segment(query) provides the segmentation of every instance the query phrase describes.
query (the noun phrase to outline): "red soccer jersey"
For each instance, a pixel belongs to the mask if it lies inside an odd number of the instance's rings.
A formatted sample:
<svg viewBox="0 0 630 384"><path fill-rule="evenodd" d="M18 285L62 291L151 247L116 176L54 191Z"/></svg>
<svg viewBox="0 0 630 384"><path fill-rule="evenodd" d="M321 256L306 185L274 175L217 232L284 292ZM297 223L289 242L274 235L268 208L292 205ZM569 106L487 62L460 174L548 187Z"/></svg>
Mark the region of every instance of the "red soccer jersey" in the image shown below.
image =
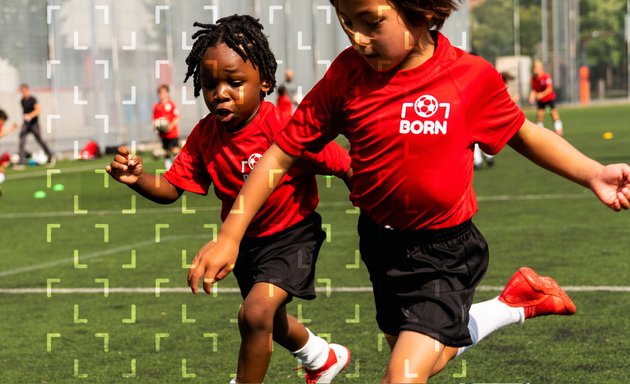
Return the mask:
<svg viewBox="0 0 630 384"><path fill-rule="evenodd" d="M170 183L188 191L205 195L213 183L216 195L222 202L221 219L225 220L245 180L255 165L273 142L276 134L285 126L287 119L272 103L263 102L256 117L244 128L236 132L229 132L216 126L214 117L210 114L200 121L193 130L171 168L164 176ZM350 157L337 143L330 143L318 154L306 153L295 164L272 193L247 229L246 236L251 237L267 236L285 229L307 217L314 211L319 201L315 174L343 176L350 167Z"/></svg>
<svg viewBox="0 0 630 384"><path fill-rule="evenodd" d="M538 101L542 102L546 102L554 100L556 96L555 92L553 89L553 83L551 78L549 74L545 73L539 76L533 76L531 80L531 86L533 90L539 93L545 91L549 87L551 87L551 92L546 96Z"/></svg>
<svg viewBox="0 0 630 384"><path fill-rule="evenodd" d="M348 48L337 57L324 77L303 100L284 131L277 136L277 143L285 151L296 156L307 150L315 151L341 133L349 139L353 172L351 198L354 205L366 210L376 222L398 229L433 229L451 227L469 219L478 211L473 186L473 149L476 141L486 153L496 154L524 123L524 115L511 99L499 73L487 62L453 47L445 36L438 33L436 50L430 59L416 68L378 73L371 69L353 48Z"/></svg>
<svg viewBox="0 0 630 384"><path fill-rule="evenodd" d="M179 116L179 112L175 104L169 99L165 104L158 102L154 105L153 110L153 119L154 121L160 118L164 118L170 123ZM178 126L176 125L169 131L164 133L160 132L159 134L161 138L170 139L179 138L179 133Z"/></svg>

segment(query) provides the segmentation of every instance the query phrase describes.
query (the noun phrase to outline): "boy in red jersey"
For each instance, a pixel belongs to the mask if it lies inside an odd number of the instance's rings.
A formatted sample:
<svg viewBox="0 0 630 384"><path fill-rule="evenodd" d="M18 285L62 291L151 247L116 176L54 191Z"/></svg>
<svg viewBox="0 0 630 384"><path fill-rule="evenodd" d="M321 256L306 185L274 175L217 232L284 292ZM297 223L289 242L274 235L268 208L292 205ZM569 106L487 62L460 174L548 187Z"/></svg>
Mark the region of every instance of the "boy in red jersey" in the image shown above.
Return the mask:
<svg viewBox="0 0 630 384"><path fill-rule="evenodd" d="M143 173L141 159L130 155L126 148L121 147L107 171L117 180L126 184L147 198L160 203L170 203L176 200L184 190L205 195L212 183L222 204L221 219L226 218L246 178L286 123L286 118L273 104L262 100L274 90L277 64L262 30L262 25L251 16L235 16L219 19L216 24L194 24L202 28L193 35L194 45L186 61L188 68L186 79L193 77L196 97L201 91L210 113L193 130L171 169L159 178ZM305 369L307 383L328 383L349 363L349 349L337 344L330 344L313 334L293 317L287 314L285 306L294 296L309 300L315 298L314 283L314 266L325 235L321 228L321 218L315 210L318 203L316 174L333 174L348 180L350 171L348 154L338 144L330 143L317 153L307 153L284 178L248 228L240 247L238 260L232 264L244 301L239 312L239 327L242 337L236 383L262 383L271 355L270 337L298 357Z"/></svg>
<svg viewBox="0 0 630 384"><path fill-rule="evenodd" d="M332 0L340 22L353 44L336 58L322 80L309 93L241 189L239 213L227 216L215 242L206 244L197 255L188 276L194 292L203 277L206 292L210 281L220 280L229 273L246 228L274 186L306 150L317 151L341 133L350 140L353 175L350 198L362 211L358 226L361 252L373 285L379 327L386 334L392 350L383 383L423 383L442 369L451 358L498 328L536 316L575 313L574 304L552 278L539 276L529 268L519 269L498 298L471 306L474 290L486 271L488 259L487 244L470 220L478 208L472 185L474 143L479 143L484 152L495 154L508 144L536 164L591 189L604 204L617 211L630 208L630 166L622 164L604 166L580 153L561 137L530 122L511 99L500 76L490 64L455 47L437 30L458 4L457 0Z"/></svg>
<svg viewBox="0 0 630 384"><path fill-rule="evenodd" d="M153 107L153 125L162 142L162 146L164 151L165 169L168 170L172 164L172 158L178 155L180 150L179 143L179 132L178 128L179 116L179 112L175 104L170 98L168 85L164 84L158 87L157 91L159 100Z"/></svg>
<svg viewBox="0 0 630 384"><path fill-rule="evenodd" d="M289 118L293 115L293 103L288 95L288 91L285 85L280 85L277 90L278 94L277 101L277 106L279 110Z"/></svg>
<svg viewBox="0 0 630 384"><path fill-rule="evenodd" d="M551 115L554 125L554 129L557 134L561 136L563 135L563 125L558 112L555 106L555 101L556 95L553 86L553 82L550 75L544 71L543 61L535 60L533 66L533 76L531 80L531 89L529 100L530 104L536 103L537 107L537 124L540 126L544 126L544 113L546 108L549 107L551 111Z"/></svg>

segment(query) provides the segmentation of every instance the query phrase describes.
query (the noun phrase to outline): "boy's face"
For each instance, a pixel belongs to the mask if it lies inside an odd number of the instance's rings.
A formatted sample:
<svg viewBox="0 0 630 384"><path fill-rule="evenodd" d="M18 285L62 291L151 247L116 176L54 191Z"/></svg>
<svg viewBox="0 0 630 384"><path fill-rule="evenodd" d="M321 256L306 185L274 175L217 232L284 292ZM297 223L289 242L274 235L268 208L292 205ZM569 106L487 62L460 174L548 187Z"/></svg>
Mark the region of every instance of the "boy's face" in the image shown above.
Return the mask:
<svg viewBox="0 0 630 384"><path fill-rule="evenodd" d="M200 79L204 100L211 113L215 115L218 123L231 130L239 129L246 125L256 112L261 102L261 92L266 92L269 88L266 82L261 81L259 72L252 64L250 60L246 62L234 51L226 45L222 43L214 47L207 48L202 59L200 71Z"/></svg>
<svg viewBox="0 0 630 384"><path fill-rule="evenodd" d="M160 88L159 93L158 91L158 96L161 101L165 101L169 99L169 91L164 88Z"/></svg>
<svg viewBox="0 0 630 384"><path fill-rule="evenodd" d="M401 64L401 69L413 68L415 64L410 58L410 53L418 48L418 41L428 34L428 28L424 25L413 25L406 22L403 18L387 0L335 0L335 8L342 26L348 35L354 48L375 71L388 71Z"/></svg>
<svg viewBox="0 0 630 384"><path fill-rule="evenodd" d="M535 62L533 68L533 73L538 76L542 74L543 74L544 70L543 64L539 62Z"/></svg>

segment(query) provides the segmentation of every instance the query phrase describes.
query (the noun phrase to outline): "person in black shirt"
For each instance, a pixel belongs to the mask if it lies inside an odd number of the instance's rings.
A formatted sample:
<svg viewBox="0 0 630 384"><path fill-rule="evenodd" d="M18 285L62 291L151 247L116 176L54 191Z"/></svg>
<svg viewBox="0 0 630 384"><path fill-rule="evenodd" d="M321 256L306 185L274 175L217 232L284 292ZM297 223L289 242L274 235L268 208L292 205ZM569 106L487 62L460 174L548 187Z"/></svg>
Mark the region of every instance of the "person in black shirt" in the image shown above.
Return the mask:
<svg viewBox="0 0 630 384"><path fill-rule="evenodd" d="M53 162L53 155L49 148L43 140L40 134L40 127L38 119L38 116L40 112L40 107L35 97L31 96L30 87L26 84L22 84L19 89L22 95L21 103L23 111L23 123L19 137L19 156L21 165L26 163L26 153L25 149L26 137L30 132L33 135L45 152L47 156L47 163L49 164Z"/></svg>

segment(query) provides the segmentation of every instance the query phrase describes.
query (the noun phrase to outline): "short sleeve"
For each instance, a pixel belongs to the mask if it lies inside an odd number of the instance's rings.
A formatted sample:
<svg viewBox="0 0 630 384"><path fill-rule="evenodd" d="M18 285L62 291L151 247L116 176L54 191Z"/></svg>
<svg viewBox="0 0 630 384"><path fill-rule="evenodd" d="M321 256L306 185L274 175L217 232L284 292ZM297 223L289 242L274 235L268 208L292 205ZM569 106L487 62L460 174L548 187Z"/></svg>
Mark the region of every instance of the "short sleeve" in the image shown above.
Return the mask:
<svg viewBox="0 0 630 384"><path fill-rule="evenodd" d="M340 125L335 123L341 104L344 91L348 83L348 69L345 63L349 54L347 49L333 62L324 76L305 97L297 108L285 129L276 136L276 142L279 147L292 156L300 156L306 151L318 153L339 134Z"/></svg>
<svg viewBox="0 0 630 384"><path fill-rule="evenodd" d="M184 190L198 194L205 195L208 193L211 183L211 179L208 173L199 148L202 142L202 137L200 134L200 125L204 123L202 121L193 129L180 153L175 159L171 167L163 176L172 184Z"/></svg>
<svg viewBox="0 0 630 384"><path fill-rule="evenodd" d="M326 145L319 153L305 152L300 160L303 167L315 174L328 175L333 175L342 178L347 172L350 167L350 157L347 151L344 149L337 143L333 141Z"/></svg>
<svg viewBox="0 0 630 384"><path fill-rule="evenodd" d="M495 154L499 152L522 126L525 120L524 114L511 98L503 81L500 74L488 64L484 62L487 66L482 71L481 75L472 80L472 85L465 90L466 110L468 118L469 136L472 142L478 143L483 151L489 154Z"/></svg>

